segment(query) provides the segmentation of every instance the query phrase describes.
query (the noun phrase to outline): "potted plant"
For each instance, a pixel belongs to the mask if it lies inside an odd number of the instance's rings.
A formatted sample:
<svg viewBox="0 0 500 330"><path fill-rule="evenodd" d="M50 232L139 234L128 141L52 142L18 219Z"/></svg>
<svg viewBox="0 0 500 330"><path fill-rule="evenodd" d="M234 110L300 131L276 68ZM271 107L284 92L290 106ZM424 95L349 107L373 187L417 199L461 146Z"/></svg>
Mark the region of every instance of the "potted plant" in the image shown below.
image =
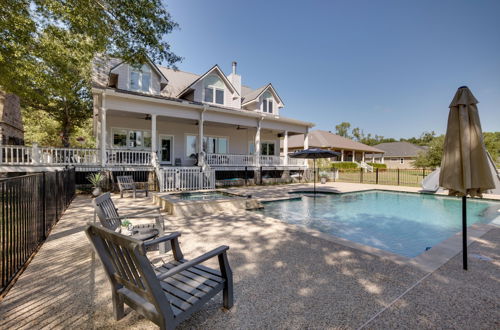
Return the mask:
<svg viewBox="0 0 500 330"><path fill-rule="evenodd" d="M88 181L92 184L92 189L93 187L92 194L95 198L96 197L102 194L102 189L101 184L104 179L104 176L102 172L97 172L99 173L93 173L87 176Z"/></svg>
<svg viewBox="0 0 500 330"><path fill-rule="evenodd" d="M320 175L320 180L321 184L326 184L328 177L327 173L323 172L320 172L319 177Z"/></svg>
<svg viewBox="0 0 500 330"><path fill-rule="evenodd" d="M125 220L121 222L121 233L125 235L132 235L133 233L133 226L131 222L127 220Z"/></svg>

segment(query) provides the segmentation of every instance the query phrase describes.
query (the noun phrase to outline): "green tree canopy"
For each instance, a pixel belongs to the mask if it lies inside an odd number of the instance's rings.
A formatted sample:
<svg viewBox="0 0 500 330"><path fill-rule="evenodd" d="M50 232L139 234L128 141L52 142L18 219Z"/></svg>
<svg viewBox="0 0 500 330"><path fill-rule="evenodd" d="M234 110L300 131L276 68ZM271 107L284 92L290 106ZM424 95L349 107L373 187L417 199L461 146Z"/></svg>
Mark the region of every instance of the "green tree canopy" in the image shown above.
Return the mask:
<svg viewBox="0 0 500 330"><path fill-rule="evenodd" d="M114 0L0 0L0 87L7 92L18 94L25 109L42 109L59 122L64 144L69 145L69 137L76 127L84 123L91 115L91 104L90 81L92 60L99 54L107 54L119 57L134 64L145 63L148 57L155 61L173 64L181 59L171 51L165 36L178 26L172 19L160 0L136 0L132 1Z"/></svg>
<svg viewBox="0 0 500 330"><path fill-rule="evenodd" d="M343 122L338 125L335 126L335 130L337 135L341 135L340 136L349 138L349 130L351 126L352 125L348 122Z"/></svg>

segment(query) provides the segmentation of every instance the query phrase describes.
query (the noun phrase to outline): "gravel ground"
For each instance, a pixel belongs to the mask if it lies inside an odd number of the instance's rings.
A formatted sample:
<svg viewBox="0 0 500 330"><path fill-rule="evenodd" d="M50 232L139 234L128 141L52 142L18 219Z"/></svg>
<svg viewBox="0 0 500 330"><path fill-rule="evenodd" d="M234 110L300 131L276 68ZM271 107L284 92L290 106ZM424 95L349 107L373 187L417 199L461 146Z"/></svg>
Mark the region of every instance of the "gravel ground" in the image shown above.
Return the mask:
<svg viewBox="0 0 500 330"><path fill-rule="evenodd" d="M422 281L397 301L393 301L426 275L422 270L314 237L282 222L249 212L240 212L236 214L223 214L193 218L168 218L167 223L169 230L182 231L181 246L188 260L221 244L230 245L228 257L234 274L235 305L229 312L222 309L222 296L217 296L181 325L180 329L244 329L267 328L356 329L363 325L376 329L401 328L472 328L499 328L499 239L500 229L494 229L469 248L470 254L479 254L489 257L490 261L470 258L470 271L461 271L461 255L458 255ZM126 307L126 317L118 322L113 321L109 286L102 269L83 232L87 222L92 222L93 214L88 197L80 196L72 204L24 273L0 305L0 329L26 328L125 328L136 329L155 328L154 324ZM113 196L119 208L141 204L149 205L146 199L123 199ZM166 258L153 252L150 257L157 263Z"/></svg>

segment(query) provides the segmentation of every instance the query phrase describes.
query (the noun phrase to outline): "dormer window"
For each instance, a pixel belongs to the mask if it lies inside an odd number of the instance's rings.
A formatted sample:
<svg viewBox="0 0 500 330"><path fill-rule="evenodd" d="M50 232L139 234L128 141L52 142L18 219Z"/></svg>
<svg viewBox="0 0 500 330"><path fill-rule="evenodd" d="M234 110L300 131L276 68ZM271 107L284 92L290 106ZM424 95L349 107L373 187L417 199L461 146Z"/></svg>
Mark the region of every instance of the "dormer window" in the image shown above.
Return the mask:
<svg viewBox="0 0 500 330"><path fill-rule="evenodd" d="M263 112L268 113L273 113L273 97L271 93L267 92L263 95L262 110Z"/></svg>
<svg viewBox="0 0 500 330"><path fill-rule="evenodd" d="M130 76L130 90L148 92L150 92L151 80L151 71L149 66L144 65L140 68L131 67Z"/></svg>
<svg viewBox="0 0 500 330"><path fill-rule="evenodd" d="M204 86L204 96L203 98L204 102L218 104L224 105L224 84L218 76L214 75L210 75L205 79Z"/></svg>

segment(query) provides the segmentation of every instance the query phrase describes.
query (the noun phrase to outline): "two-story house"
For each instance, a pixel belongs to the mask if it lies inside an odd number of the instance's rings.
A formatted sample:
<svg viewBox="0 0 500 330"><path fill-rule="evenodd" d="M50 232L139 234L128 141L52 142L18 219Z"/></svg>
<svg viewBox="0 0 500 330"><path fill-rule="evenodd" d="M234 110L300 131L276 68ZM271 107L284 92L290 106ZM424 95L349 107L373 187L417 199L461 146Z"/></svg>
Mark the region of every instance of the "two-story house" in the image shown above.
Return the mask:
<svg viewBox="0 0 500 330"><path fill-rule="evenodd" d="M287 142L290 135L303 134L306 148L311 123L281 116L285 104L271 83L255 89L242 85L242 77L236 72L237 64L233 61L231 74L226 75L217 64L202 74L195 74L156 65L150 62L138 67L130 65L118 59L97 60L93 77L94 127L102 164L117 163L139 164L146 165L150 163L162 169L168 169L172 167L202 166L221 171L255 170L263 167L282 170L303 168L306 164L301 160L288 158ZM283 154L280 156L280 141L283 146Z"/></svg>

